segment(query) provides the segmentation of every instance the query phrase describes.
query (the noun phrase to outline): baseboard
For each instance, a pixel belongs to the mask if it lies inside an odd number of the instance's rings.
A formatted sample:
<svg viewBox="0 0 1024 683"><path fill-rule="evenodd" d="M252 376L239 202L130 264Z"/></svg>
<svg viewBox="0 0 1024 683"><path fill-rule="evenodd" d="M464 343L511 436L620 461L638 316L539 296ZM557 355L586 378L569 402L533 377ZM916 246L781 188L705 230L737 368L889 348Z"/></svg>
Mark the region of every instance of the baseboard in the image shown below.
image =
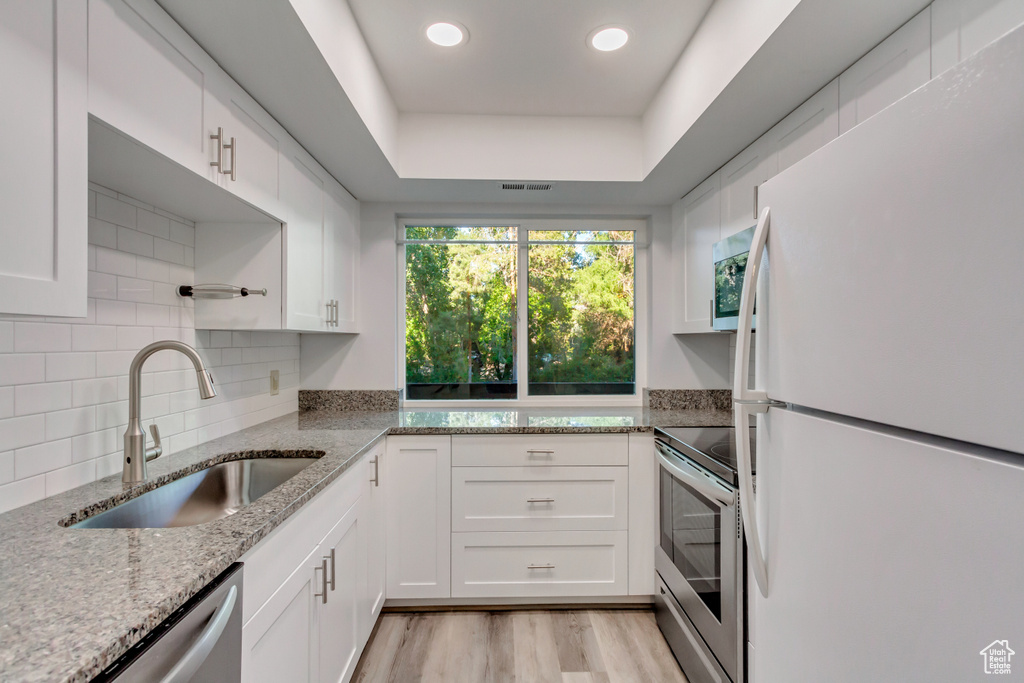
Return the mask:
<svg viewBox="0 0 1024 683"><path fill-rule="evenodd" d="M489 611L543 609L547 610L558 609L566 610L595 609L647 609L653 604L653 596L599 596L575 598L556 597L546 598L539 597L499 598L488 599L472 598L423 599L387 599L381 612L440 611L456 611L485 610Z"/></svg>

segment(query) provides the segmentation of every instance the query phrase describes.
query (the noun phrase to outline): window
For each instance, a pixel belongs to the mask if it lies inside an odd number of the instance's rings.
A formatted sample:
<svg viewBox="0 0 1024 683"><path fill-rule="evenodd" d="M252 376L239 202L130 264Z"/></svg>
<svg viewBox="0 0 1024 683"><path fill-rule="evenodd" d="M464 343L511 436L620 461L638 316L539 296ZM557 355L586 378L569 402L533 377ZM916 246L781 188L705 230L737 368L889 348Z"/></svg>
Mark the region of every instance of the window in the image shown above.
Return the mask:
<svg viewBox="0 0 1024 683"><path fill-rule="evenodd" d="M527 397L635 395L635 221L593 221L587 226L556 230L563 221L532 221L506 225L404 224L399 227L405 251L405 357L406 397L410 400L514 399ZM614 229L626 223L630 229Z"/></svg>

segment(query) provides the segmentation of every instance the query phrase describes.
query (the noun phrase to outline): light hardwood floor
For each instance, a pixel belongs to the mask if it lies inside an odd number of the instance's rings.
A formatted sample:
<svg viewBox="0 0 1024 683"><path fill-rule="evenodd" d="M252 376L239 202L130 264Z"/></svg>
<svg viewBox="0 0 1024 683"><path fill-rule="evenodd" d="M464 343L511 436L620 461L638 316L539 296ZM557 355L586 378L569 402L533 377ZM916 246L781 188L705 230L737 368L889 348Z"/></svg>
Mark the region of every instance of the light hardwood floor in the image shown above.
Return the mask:
<svg viewBox="0 0 1024 683"><path fill-rule="evenodd" d="M650 610L541 610L537 611L469 611L384 614L371 641L367 645L352 680L359 683L687 683L658 628Z"/></svg>

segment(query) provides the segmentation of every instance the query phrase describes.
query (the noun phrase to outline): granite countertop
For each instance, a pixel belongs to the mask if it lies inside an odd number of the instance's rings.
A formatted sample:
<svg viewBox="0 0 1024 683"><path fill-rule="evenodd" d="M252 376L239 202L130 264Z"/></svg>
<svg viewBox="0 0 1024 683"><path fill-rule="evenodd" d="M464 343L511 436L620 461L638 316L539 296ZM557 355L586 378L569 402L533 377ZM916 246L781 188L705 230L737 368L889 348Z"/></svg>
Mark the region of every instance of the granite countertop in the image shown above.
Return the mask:
<svg viewBox="0 0 1024 683"><path fill-rule="evenodd" d="M118 474L0 515L0 681L86 681L96 675L344 471L386 434L551 433L651 432L655 426L730 426L731 413L711 410L650 410L633 408L475 410L315 411L291 414L150 462L148 484L124 488ZM110 499L125 500L168 480L181 470L194 471L216 462L278 450L323 453L319 460L251 505L226 518L202 525L168 529L67 529L57 522L77 518L83 509L108 509Z"/></svg>

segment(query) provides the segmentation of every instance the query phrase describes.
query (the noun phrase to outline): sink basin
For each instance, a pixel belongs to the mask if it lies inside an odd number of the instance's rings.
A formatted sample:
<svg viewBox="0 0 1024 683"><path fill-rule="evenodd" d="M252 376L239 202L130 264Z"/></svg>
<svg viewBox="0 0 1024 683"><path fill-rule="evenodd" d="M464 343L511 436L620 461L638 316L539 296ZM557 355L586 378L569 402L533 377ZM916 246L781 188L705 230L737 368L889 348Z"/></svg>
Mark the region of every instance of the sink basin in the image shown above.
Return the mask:
<svg viewBox="0 0 1024 683"><path fill-rule="evenodd" d="M70 528L165 528L198 525L228 516L255 501L317 460L311 457L280 457L276 458L251 458L220 463L168 483L106 511L74 524Z"/></svg>

